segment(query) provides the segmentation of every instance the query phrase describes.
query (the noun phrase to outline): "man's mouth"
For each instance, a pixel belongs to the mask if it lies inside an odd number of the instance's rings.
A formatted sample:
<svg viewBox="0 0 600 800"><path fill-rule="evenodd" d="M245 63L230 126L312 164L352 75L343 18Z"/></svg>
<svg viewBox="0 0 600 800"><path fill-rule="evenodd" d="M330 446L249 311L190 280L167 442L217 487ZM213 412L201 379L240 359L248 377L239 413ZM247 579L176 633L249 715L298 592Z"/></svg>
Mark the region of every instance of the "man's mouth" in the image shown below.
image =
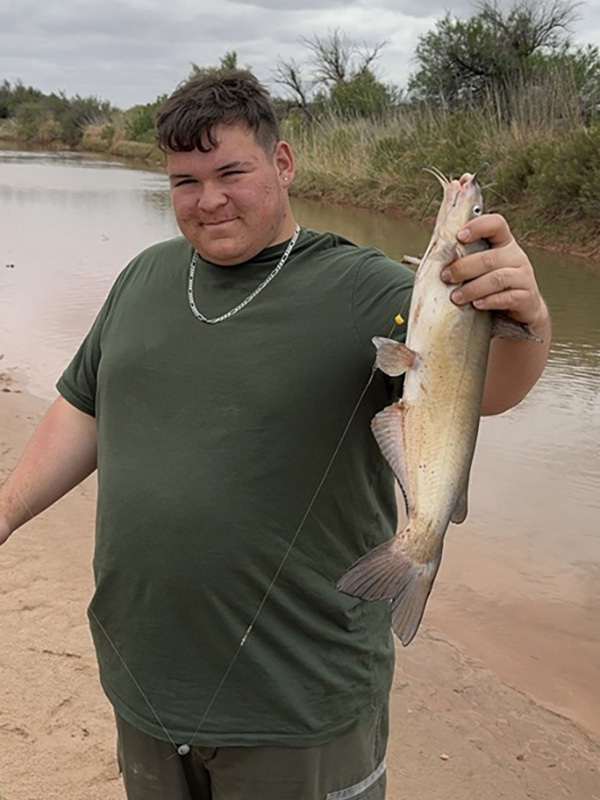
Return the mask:
<svg viewBox="0 0 600 800"><path fill-rule="evenodd" d="M238 218L226 218L228 219L217 220L205 221L201 223L202 226L208 228L214 228L226 225L235 221Z"/></svg>

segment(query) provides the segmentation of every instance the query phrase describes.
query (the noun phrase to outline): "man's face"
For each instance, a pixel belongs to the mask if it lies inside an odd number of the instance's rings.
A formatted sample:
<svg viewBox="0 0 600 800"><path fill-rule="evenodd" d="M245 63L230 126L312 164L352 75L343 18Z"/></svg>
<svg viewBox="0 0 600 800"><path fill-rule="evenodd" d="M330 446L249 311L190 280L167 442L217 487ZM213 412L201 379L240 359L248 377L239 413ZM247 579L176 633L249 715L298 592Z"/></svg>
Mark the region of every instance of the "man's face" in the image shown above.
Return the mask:
<svg viewBox="0 0 600 800"><path fill-rule="evenodd" d="M235 265L250 259L266 247L284 241L292 236L295 225L288 201L287 188L293 176L293 160L289 146L284 142L278 142L271 157L256 141L253 132L242 125L227 126L219 125L213 133L218 145L207 153L196 150L189 152L167 152L167 164L173 208L181 232L204 259L220 265Z"/></svg>

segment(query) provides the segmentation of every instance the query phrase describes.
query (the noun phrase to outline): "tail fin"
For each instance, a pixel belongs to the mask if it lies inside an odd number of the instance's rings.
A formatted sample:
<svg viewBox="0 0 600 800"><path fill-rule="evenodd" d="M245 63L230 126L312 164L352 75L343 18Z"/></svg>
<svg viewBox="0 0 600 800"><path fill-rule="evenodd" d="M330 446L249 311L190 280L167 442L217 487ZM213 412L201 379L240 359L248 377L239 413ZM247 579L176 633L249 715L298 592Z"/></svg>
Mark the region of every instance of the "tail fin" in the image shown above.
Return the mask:
<svg viewBox="0 0 600 800"><path fill-rule="evenodd" d="M392 627L404 646L408 645L415 636L423 616L426 603L439 567L440 559L423 564L414 561L399 548L398 536L390 541L378 546L354 564L342 577L337 584L337 588L343 592L366 600L387 599L392 600Z"/></svg>

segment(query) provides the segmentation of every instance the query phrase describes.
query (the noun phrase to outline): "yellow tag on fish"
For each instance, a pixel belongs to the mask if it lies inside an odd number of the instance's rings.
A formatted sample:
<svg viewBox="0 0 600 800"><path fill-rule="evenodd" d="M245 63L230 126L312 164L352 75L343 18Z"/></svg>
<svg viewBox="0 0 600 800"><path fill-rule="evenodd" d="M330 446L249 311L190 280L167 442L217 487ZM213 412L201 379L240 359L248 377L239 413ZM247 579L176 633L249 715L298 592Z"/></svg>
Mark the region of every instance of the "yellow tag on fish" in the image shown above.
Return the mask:
<svg viewBox="0 0 600 800"><path fill-rule="evenodd" d="M394 318L396 324L400 325L404 323L404 320L400 313Z"/></svg>

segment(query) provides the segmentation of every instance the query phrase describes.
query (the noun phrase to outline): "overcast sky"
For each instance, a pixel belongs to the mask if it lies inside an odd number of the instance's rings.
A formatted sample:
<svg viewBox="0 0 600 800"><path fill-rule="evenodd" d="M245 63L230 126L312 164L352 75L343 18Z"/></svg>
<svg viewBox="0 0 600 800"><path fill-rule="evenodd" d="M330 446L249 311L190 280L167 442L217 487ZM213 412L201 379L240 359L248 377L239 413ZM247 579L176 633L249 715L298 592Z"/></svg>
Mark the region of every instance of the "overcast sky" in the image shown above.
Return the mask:
<svg viewBox="0 0 600 800"><path fill-rule="evenodd" d="M317 33L321 36L336 27L358 41L371 46L385 40L387 44L378 60L378 72L384 80L403 86L412 67L411 60L418 37L431 28L449 5L439 0L258 0L254 3L228 0L29 0L0 0L0 80L18 80L47 92L64 90L68 95L99 96L123 108L152 101L160 94L168 93L190 72L190 61L205 65L216 64L223 52L237 50L240 64L251 66L256 74L273 88L272 72L278 58L302 60L307 55L299 40ZM589 0L579 5L579 19L573 27L572 40L578 43L600 43L600 0ZM459 0L451 5L454 14L464 18L473 13L474 5L466 0ZM498 0L501 7L511 6L510 0Z"/></svg>

